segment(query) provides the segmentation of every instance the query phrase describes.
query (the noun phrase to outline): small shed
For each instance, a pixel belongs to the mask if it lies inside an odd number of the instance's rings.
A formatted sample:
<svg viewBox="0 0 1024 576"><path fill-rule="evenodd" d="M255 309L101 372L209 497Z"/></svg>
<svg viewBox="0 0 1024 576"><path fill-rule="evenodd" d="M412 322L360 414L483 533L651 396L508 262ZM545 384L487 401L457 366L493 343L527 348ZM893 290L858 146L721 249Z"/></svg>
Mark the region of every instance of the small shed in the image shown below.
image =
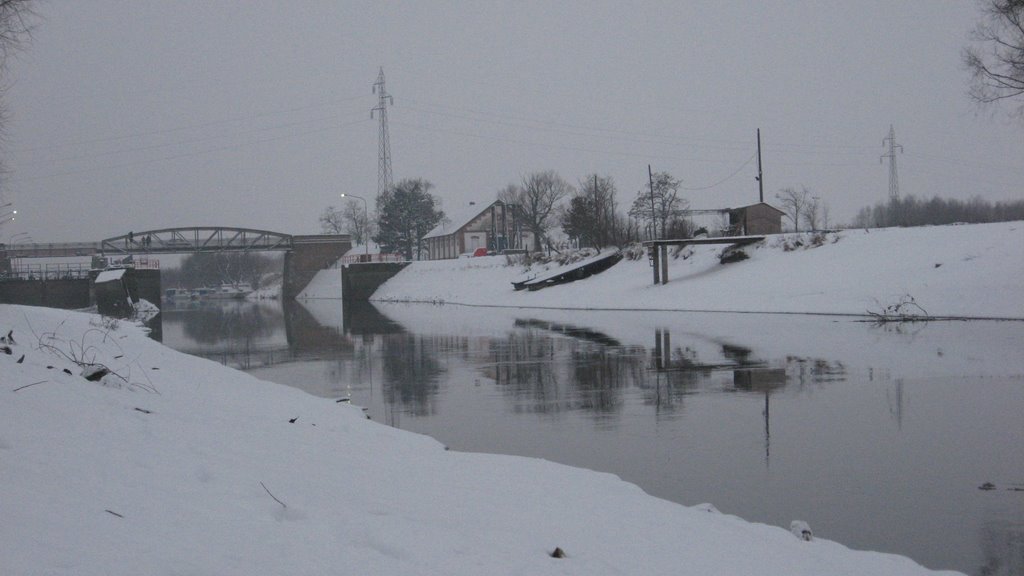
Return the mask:
<svg viewBox="0 0 1024 576"><path fill-rule="evenodd" d="M777 234L782 233L782 219L785 213L781 210L763 202L729 210L729 225L733 235L754 235Z"/></svg>
<svg viewBox="0 0 1024 576"><path fill-rule="evenodd" d="M484 207L471 203L467 206L445 209L447 219L422 238L427 250L426 259L433 260L458 258L462 254L471 254L480 249L484 249L490 252L501 252L527 248L532 242L532 234L524 231L513 207L498 200Z"/></svg>
<svg viewBox="0 0 1024 576"><path fill-rule="evenodd" d="M134 309L134 302L131 296L128 284L128 269L120 268L104 270L98 273L93 281L93 285L98 312L104 315L123 318L130 316Z"/></svg>

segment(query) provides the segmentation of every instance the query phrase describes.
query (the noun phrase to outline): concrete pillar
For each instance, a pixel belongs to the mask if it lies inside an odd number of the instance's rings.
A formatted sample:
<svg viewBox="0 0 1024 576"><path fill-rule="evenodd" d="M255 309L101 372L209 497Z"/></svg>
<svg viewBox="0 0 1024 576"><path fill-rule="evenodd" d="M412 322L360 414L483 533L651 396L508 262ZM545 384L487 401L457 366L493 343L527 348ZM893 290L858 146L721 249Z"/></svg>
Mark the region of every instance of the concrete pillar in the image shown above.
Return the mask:
<svg viewBox="0 0 1024 576"><path fill-rule="evenodd" d="M661 265L661 284L667 284L668 278L668 245L664 245L660 247L661 251L661 257L660 255Z"/></svg>

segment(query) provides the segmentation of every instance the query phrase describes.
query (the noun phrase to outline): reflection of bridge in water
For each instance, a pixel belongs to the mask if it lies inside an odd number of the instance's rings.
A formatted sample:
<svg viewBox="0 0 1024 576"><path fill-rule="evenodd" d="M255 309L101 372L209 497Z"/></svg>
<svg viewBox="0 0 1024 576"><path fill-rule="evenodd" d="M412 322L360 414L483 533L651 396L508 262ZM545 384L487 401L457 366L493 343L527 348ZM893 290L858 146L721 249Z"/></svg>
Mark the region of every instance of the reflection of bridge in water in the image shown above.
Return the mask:
<svg viewBox="0 0 1024 576"><path fill-rule="evenodd" d="M204 308L165 309L159 318L164 321L180 324L187 342L173 346L176 350L244 370L257 367L315 360L336 359L355 350L354 338L370 334L402 333L403 328L382 314L368 302L325 301L328 310L339 309L342 313L336 318L325 318L328 314L315 314L300 303L285 301L281 302L281 314L276 313L276 306L260 320L259 304L241 304L231 309L221 305ZM283 342L279 334L283 326Z"/></svg>

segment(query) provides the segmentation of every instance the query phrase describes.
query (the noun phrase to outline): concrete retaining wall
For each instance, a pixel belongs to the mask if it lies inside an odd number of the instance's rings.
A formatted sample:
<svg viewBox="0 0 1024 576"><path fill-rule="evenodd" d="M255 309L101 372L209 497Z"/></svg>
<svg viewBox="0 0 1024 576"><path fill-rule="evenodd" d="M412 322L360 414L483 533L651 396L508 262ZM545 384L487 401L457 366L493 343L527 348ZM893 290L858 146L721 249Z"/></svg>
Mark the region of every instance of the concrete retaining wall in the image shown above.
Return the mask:
<svg viewBox="0 0 1024 576"><path fill-rule="evenodd" d="M400 263L358 263L342 266L342 296L344 300L353 301L367 301L380 286L407 266L408 262Z"/></svg>
<svg viewBox="0 0 1024 576"><path fill-rule="evenodd" d="M0 303L17 304L66 309L72 309L85 308L91 306L90 291L90 279L31 280L10 280L0 281Z"/></svg>

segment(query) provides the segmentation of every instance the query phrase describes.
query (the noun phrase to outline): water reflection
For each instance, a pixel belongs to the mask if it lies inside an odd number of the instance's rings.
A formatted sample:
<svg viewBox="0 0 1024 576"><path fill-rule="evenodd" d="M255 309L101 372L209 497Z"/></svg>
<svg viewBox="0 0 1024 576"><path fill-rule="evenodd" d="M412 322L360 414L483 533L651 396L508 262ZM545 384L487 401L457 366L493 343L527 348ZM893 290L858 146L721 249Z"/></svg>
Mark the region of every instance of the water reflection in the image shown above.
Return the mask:
<svg viewBox="0 0 1024 576"><path fill-rule="evenodd" d="M990 479L1024 483L1019 414L1024 410L1024 326L1004 323L938 324L903 328L808 318L713 315L542 312L426 306L361 304L343 309L337 300L299 304L247 304L234 308L163 311L164 340L171 346L250 370L253 374L330 397L349 396L375 419L434 436L452 448L536 456L615 473L655 495L688 504L711 501L721 510L784 527L796 516L810 521L817 533L855 547L907 554L931 568L954 568L974 574L1016 574L1024 562L1021 540L1024 498L1010 492L981 494L975 487Z"/></svg>

